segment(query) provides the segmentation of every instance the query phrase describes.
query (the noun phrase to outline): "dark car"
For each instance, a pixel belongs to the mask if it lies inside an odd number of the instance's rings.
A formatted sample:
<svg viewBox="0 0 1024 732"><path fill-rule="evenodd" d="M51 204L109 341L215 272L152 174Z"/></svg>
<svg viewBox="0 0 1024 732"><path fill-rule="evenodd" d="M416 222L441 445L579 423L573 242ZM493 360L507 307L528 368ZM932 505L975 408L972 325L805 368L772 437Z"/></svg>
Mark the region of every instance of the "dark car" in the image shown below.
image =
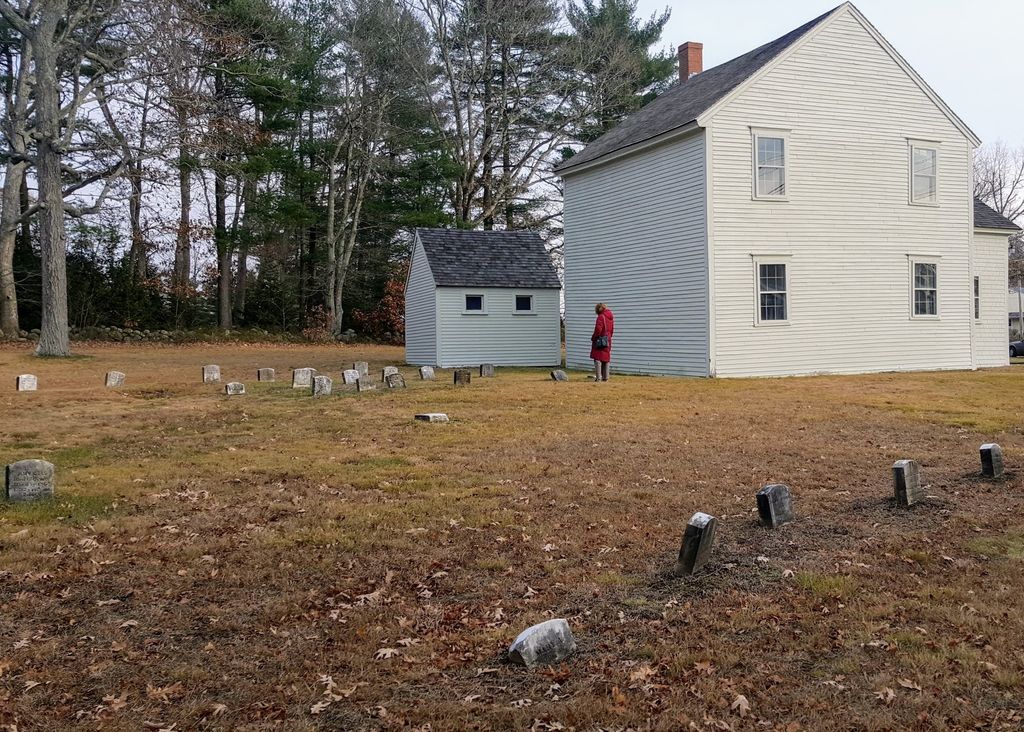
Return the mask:
<svg viewBox="0 0 1024 732"><path fill-rule="evenodd" d="M1014 342L1009 343L1009 353L1010 357L1024 357L1024 340L1020 341Z"/></svg>

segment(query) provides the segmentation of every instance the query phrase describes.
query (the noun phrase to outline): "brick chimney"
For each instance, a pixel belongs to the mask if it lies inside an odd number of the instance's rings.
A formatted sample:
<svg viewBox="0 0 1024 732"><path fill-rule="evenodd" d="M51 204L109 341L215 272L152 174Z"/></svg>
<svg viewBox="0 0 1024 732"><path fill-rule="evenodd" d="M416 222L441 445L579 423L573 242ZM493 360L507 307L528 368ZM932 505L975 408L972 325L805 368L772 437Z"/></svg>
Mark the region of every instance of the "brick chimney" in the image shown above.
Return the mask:
<svg viewBox="0 0 1024 732"><path fill-rule="evenodd" d="M678 46L679 75L680 81L684 82L695 74L700 74L703 70L703 43L690 41Z"/></svg>

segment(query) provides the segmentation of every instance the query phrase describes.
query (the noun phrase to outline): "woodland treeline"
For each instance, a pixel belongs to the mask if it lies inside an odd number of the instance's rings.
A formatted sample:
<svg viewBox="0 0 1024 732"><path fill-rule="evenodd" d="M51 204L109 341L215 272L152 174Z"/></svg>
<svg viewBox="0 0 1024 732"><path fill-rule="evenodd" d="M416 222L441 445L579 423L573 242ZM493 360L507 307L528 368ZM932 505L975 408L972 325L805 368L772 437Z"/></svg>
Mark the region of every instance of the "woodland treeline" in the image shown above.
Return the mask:
<svg viewBox="0 0 1024 732"><path fill-rule="evenodd" d="M535 228L558 242L562 197L552 167L668 86L674 75L675 55L657 48L669 12L639 18L635 0L335 0L0 0L0 60L4 98L2 215L0 219L0 331L13 336L21 329L41 327L38 354L68 354L68 326L110 325L154 328L202 326L298 329L317 323L336 335L351 326L368 333L400 327L402 269L412 227Z"/></svg>

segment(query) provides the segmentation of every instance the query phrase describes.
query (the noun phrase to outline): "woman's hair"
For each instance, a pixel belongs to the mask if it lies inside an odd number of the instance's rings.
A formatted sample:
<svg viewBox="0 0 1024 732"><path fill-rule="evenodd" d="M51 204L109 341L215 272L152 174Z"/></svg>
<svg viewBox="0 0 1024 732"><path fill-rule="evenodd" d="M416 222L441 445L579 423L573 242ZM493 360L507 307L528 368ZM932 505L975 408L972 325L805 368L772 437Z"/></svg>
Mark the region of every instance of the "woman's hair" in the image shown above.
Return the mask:
<svg viewBox="0 0 1024 732"><path fill-rule="evenodd" d="M597 303L595 306L595 311L598 315L599 314L608 308L607 307L604 303Z"/></svg>

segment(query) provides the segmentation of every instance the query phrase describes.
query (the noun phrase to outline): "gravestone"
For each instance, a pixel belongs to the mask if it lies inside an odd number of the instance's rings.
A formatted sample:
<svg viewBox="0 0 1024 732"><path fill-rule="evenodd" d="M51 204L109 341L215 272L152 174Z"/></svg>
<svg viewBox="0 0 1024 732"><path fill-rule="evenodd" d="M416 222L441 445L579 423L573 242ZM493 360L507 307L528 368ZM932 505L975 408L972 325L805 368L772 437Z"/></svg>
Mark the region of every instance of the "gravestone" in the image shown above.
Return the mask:
<svg viewBox="0 0 1024 732"><path fill-rule="evenodd" d="M421 380L434 380L435 378L434 368L431 366L422 366L419 370Z"/></svg>
<svg viewBox="0 0 1024 732"><path fill-rule="evenodd" d="M343 381L345 385L355 385L360 376L360 371L353 369L348 369L343 371Z"/></svg>
<svg viewBox="0 0 1024 732"><path fill-rule="evenodd" d="M919 467L917 461L904 459L896 461L893 465L894 492L897 503L901 506L910 506L922 500L925 496L920 484Z"/></svg>
<svg viewBox="0 0 1024 732"><path fill-rule="evenodd" d="M760 489L756 495L758 512L763 525L770 528L775 528L794 519L792 503L789 487L783 484L769 484Z"/></svg>
<svg viewBox="0 0 1024 732"><path fill-rule="evenodd" d="M386 383L387 378L389 375L398 374L400 370L394 366L385 366L382 370L382 383Z"/></svg>
<svg viewBox="0 0 1024 732"><path fill-rule="evenodd" d="M407 386L403 375L399 373L394 373L388 375L385 379L386 386L390 389L394 389L398 388L403 389Z"/></svg>
<svg viewBox="0 0 1024 732"><path fill-rule="evenodd" d="M495 368L493 364L481 364L479 368L479 373L480 377L487 378L495 376Z"/></svg>
<svg viewBox="0 0 1024 732"><path fill-rule="evenodd" d="M532 668L539 665L548 665L558 663L567 658L576 651L576 642L567 621L560 618L546 621L526 629L518 636L508 649L509 660L513 663Z"/></svg>
<svg viewBox="0 0 1024 732"><path fill-rule="evenodd" d="M468 370L462 369L458 369L453 372L454 384L456 386L470 385L471 381L471 372Z"/></svg>
<svg viewBox="0 0 1024 732"><path fill-rule="evenodd" d="M1000 446L994 443L987 443L980 446L980 451L983 476L990 478L997 478L1002 476L1004 472L1004 467L1003 452Z"/></svg>
<svg viewBox="0 0 1024 732"><path fill-rule="evenodd" d="M553 380L558 381L568 381L568 377L565 371L560 369L551 371L550 375Z"/></svg>
<svg viewBox="0 0 1024 732"><path fill-rule="evenodd" d="M225 385L225 393L229 396L243 395L246 393L244 384L239 382L230 382Z"/></svg>
<svg viewBox="0 0 1024 732"><path fill-rule="evenodd" d="M370 377L366 376L361 376L356 382L357 392L364 392L376 390L376 385Z"/></svg>
<svg viewBox="0 0 1024 732"><path fill-rule="evenodd" d="M258 382L276 382L276 373L274 368L259 368L257 374L257 378Z"/></svg>
<svg viewBox="0 0 1024 732"><path fill-rule="evenodd" d="M364 361L358 361L353 363L353 369L359 372L360 376L364 376L364 377L369 375L369 367L368 362Z"/></svg>
<svg viewBox="0 0 1024 732"><path fill-rule="evenodd" d="M319 375L313 378L312 383L312 396L317 397L331 395L333 383L330 377Z"/></svg>
<svg viewBox="0 0 1024 732"><path fill-rule="evenodd" d="M308 368L293 369L293 379L292 388L310 388L312 384L312 379L316 373L315 369L306 367Z"/></svg>
<svg viewBox="0 0 1024 732"><path fill-rule="evenodd" d="M714 517L698 511L691 517L685 530L675 570L676 575L690 575L698 571L706 564L710 557L716 533L717 521Z"/></svg>
<svg viewBox="0 0 1024 732"><path fill-rule="evenodd" d="M5 475L5 496L6 500L15 502L40 500L53 497L54 491L54 464L41 460L31 459L16 462L6 466Z"/></svg>
<svg viewBox="0 0 1024 732"><path fill-rule="evenodd" d="M120 387L124 385L126 377L124 373L117 371L110 371L106 373L105 380L105 386L111 388Z"/></svg>
<svg viewBox="0 0 1024 732"><path fill-rule="evenodd" d="M220 369L218 365L207 365L203 367L203 383L215 383L220 382L221 378Z"/></svg>
<svg viewBox="0 0 1024 732"><path fill-rule="evenodd" d="M447 423L450 421L448 415L444 413L424 413L420 414L415 414L415 420L437 423Z"/></svg>
<svg viewBox="0 0 1024 732"><path fill-rule="evenodd" d="M36 376L31 374L23 374L16 377L16 391L36 391L38 382Z"/></svg>

